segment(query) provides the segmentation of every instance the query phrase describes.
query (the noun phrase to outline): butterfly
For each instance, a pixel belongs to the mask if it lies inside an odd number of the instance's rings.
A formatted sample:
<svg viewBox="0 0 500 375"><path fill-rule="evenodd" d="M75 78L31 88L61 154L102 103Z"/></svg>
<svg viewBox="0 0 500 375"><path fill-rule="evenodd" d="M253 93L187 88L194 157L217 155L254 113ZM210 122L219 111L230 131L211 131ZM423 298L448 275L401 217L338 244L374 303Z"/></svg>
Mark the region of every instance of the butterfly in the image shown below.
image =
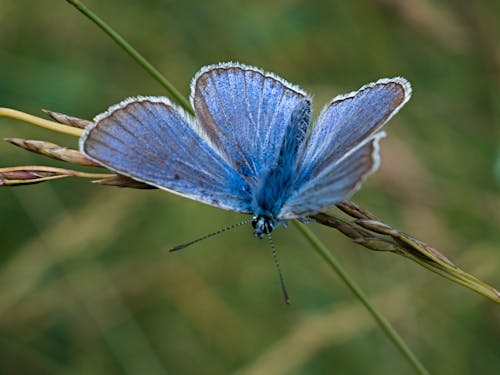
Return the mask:
<svg viewBox="0 0 500 375"><path fill-rule="evenodd" d="M251 215L255 236L262 238L291 219L302 218L328 208L352 195L369 174L373 173L379 166L379 140L386 135L380 129L409 99L412 91L409 82L403 78L382 79L364 86L357 91L335 97L325 106L312 126L310 125L312 98L305 91L274 74L258 68L237 63L221 63L202 68L192 79L190 101L196 115L193 116L164 97L135 97L124 100L96 117L86 129L79 142L81 152L90 159L118 173L158 188L220 208Z"/></svg>

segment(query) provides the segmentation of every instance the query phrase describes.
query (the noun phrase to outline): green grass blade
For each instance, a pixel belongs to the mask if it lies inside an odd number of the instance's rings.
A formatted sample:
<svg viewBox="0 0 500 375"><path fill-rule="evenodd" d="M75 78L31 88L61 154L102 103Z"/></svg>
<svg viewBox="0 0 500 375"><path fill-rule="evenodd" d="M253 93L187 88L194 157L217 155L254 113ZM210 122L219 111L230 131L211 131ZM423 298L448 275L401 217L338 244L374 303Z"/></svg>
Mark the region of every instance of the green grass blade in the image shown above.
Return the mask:
<svg viewBox="0 0 500 375"><path fill-rule="evenodd" d="M373 317L382 331L394 344L408 361L414 368L418 374L429 374L429 373L401 337L390 324L375 308L369 301L367 297L356 282L351 278L347 272L321 241L317 237L308 227L296 220L292 221L316 251L337 274Z"/></svg>
<svg viewBox="0 0 500 375"><path fill-rule="evenodd" d="M82 13L96 24L101 29L107 34L121 47L152 76L156 80L163 86L172 97L179 104L187 111L192 114L195 114L189 102L165 77L119 34L100 18L81 2L77 0L65 0L69 3L77 8Z"/></svg>

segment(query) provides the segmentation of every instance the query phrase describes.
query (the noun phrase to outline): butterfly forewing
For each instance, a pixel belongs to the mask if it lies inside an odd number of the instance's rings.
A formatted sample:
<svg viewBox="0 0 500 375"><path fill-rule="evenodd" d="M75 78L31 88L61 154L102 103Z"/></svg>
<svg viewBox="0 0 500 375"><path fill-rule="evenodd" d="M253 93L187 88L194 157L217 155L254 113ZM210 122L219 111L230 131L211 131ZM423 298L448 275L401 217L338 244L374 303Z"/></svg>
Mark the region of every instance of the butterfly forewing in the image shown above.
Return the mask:
<svg viewBox="0 0 500 375"><path fill-rule="evenodd" d="M300 89L273 75L267 74L257 68L237 64L229 63L207 67L201 70L193 81L191 98L202 133L224 158L246 179L252 183L277 161L286 134L286 130L292 113L298 105L311 105L308 96Z"/></svg>
<svg viewBox="0 0 500 375"><path fill-rule="evenodd" d="M233 168L214 151L195 131L189 123L190 119L179 111L165 98L144 97L129 99L98 116L82 137L80 141L80 149L85 155L112 170L132 178L171 192L222 208L246 213L250 212L251 197L246 183Z"/></svg>
<svg viewBox="0 0 500 375"><path fill-rule="evenodd" d="M383 133L376 134L389 119L408 101L411 95L411 85L401 77L392 79L383 79L365 86L356 92L337 97L323 109L316 123L312 128L302 150L297 167L297 175L290 198L286 201L279 215L280 218L299 217L325 209L347 198L357 190L366 176L375 171L379 164L378 142Z"/></svg>
<svg viewBox="0 0 500 375"><path fill-rule="evenodd" d="M356 92L336 97L322 111L317 121L313 126L302 156L299 168L302 180L310 180L326 169L333 167L338 160L369 137L381 129L386 122L408 101L411 95L411 86L405 79L404 78L383 79L365 86Z"/></svg>

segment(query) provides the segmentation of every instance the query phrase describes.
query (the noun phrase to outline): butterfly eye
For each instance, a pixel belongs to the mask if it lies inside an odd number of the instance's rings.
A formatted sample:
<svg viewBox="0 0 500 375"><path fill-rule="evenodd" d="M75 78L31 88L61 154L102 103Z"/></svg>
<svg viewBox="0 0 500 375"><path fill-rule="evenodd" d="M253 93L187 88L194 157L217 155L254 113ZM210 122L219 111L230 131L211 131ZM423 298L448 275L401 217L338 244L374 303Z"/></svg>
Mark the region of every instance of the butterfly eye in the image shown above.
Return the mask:
<svg viewBox="0 0 500 375"><path fill-rule="evenodd" d="M251 222L252 227L255 229L257 225L258 221L258 218L257 217L253 217L252 221Z"/></svg>

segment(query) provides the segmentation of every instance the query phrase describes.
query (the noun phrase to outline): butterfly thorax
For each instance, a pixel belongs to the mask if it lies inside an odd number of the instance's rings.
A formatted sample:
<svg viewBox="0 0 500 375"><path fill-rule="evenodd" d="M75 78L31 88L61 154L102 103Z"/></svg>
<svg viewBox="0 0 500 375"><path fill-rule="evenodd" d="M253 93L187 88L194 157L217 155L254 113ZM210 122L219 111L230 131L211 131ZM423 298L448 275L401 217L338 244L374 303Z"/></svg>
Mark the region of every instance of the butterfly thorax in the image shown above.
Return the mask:
<svg viewBox="0 0 500 375"><path fill-rule="evenodd" d="M280 225L284 221L279 219L279 214L284 203L288 197L295 178L294 170L287 166L284 167L282 163L278 163L275 167L268 171L267 175L261 179L261 183L258 187L253 196L252 209L254 216L252 221L252 225L254 229L254 235L261 238L266 234L271 233L273 229Z"/></svg>
<svg viewBox="0 0 500 375"><path fill-rule="evenodd" d="M259 187L254 195L253 204L253 210L254 216L252 221L252 225L254 229L254 235L260 238L267 234L271 233L273 229L286 222L279 219L279 215L284 203L290 195L291 189L295 180L295 171L289 166L279 162L278 165L271 169L263 179Z"/></svg>

